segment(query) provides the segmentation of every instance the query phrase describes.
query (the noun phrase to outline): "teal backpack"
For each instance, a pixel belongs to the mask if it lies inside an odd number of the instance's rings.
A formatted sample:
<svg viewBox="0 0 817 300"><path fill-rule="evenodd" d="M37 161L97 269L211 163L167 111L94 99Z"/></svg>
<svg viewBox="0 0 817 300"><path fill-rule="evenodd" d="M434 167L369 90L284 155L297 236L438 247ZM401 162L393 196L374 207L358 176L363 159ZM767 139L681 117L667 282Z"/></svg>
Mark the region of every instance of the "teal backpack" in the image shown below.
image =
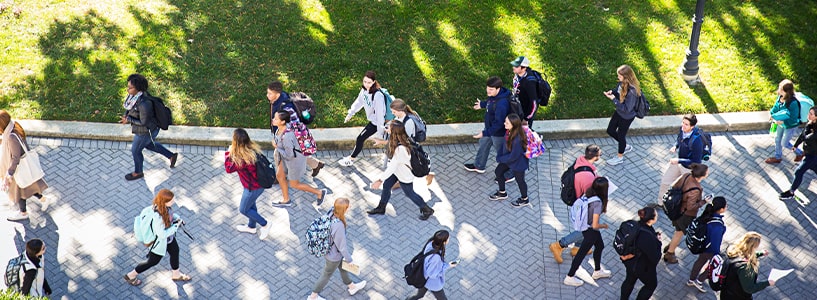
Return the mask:
<svg viewBox="0 0 817 300"><path fill-rule="evenodd" d="M808 122L808 113L810 109L814 106L814 102L811 98L806 95L799 92L795 92L795 98L797 99L800 106L800 123L803 124Z"/></svg>
<svg viewBox="0 0 817 300"><path fill-rule="evenodd" d="M389 94L388 90L386 88L382 88L378 90L384 95L385 103L385 120L388 121L394 120L395 118L394 114L392 114L390 107L391 103L393 102L395 98L394 96Z"/></svg>
<svg viewBox="0 0 817 300"><path fill-rule="evenodd" d="M156 243L158 236L153 230L152 226L154 218L153 217L155 213L154 206L150 205L152 206L145 207L141 212L134 220L134 235L138 242L142 243L146 247L150 247Z"/></svg>

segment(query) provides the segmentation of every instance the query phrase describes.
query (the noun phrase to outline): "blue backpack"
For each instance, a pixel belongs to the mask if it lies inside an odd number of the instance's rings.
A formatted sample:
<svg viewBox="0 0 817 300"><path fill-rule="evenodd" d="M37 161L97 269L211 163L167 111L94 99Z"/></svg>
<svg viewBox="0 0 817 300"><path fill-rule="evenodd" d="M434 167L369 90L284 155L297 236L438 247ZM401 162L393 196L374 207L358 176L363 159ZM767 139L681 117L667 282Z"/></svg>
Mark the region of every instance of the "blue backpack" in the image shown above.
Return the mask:
<svg viewBox="0 0 817 300"><path fill-rule="evenodd" d="M388 121L394 120L395 118L394 114L392 114L390 107L391 103L393 102L395 98L393 95L389 94L388 90L386 88L382 88L378 90L384 95L385 105L385 120Z"/></svg>
<svg viewBox="0 0 817 300"><path fill-rule="evenodd" d="M309 253L317 257L321 257L329 253L330 248L332 244L330 237L331 235L331 225L339 220L333 218L333 211L331 208L327 213L315 219L308 228L305 234L307 249Z"/></svg>
<svg viewBox="0 0 817 300"><path fill-rule="evenodd" d="M158 239L158 235L154 232L152 226L154 219L155 210L153 205L145 207L141 212L134 220L134 235L138 242L142 243L146 247L150 247L155 244Z"/></svg>
<svg viewBox="0 0 817 300"><path fill-rule="evenodd" d="M573 229L576 231L582 232L588 229L590 226L588 223L589 218L588 211L588 205L593 202L601 201L601 199L595 196L588 199L587 197L583 195L578 199L573 204L570 209L570 218L573 225Z"/></svg>

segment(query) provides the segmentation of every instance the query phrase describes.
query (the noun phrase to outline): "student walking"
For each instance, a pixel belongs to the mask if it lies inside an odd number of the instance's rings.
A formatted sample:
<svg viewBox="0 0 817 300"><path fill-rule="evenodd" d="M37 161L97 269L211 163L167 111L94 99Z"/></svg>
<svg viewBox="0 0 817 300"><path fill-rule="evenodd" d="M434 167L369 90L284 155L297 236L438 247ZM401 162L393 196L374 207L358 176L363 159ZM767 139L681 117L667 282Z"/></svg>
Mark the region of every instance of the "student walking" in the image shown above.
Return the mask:
<svg viewBox="0 0 817 300"><path fill-rule="evenodd" d="M584 282L580 279L576 278L575 274L592 246L594 248L593 257L595 268L591 278L596 279L611 277L611 271L601 269L601 259L604 248L604 243L599 229L605 229L609 228L609 224L600 223L601 214L606 213L606 209L608 204L608 193L609 181L604 177L599 177L594 179L592 186L585 192L583 201L587 201L587 229L582 231L583 237L583 241L577 254L573 260L569 271L563 282L565 285L576 286L581 286Z"/></svg>
<svg viewBox="0 0 817 300"><path fill-rule="evenodd" d="M794 162L800 162L804 157L804 152L791 145L791 137L798 135L800 120L800 105L795 96L794 84L790 79L785 79L779 83L779 87L777 91L778 96L774 106L770 109L770 121L776 123L777 127L775 139L775 148L774 157L769 157L764 161L768 164L777 164L782 162L782 154L783 148L792 149L796 156Z"/></svg>
<svg viewBox="0 0 817 300"><path fill-rule="evenodd" d="M362 82L363 85L357 97L348 111L344 123L348 122L362 107L365 110L366 116L369 122L356 139L356 143L351 155L341 159L337 162L343 166L351 166L356 158L362 150L366 139L373 136L382 139L384 135L385 129L386 104L385 95L376 79L376 73L370 70L366 72Z"/></svg>
<svg viewBox="0 0 817 300"><path fill-rule="evenodd" d="M150 246L150 251L145 262L138 265L130 272L124 275L124 280L129 284L135 286L141 285L142 281L136 278L141 273L158 264L165 255L170 255L170 263L172 270L171 280L184 282L193 279L189 276L180 272L179 263L179 247L178 242L175 236L180 225L183 221L177 214L173 213L172 205L175 203L174 198L174 193L167 189L161 189L156 195L152 202L154 211L151 220L152 230L156 236L155 241Z"/></svg>
<svg viewBox="0 0 817 300"><path fill-rule="evenodd" d="M256 143L252 142L246 130L239 128L234 130L232 143L225 155L225 169L227 173L232 173L237 172L241 183L244 187L239 207L239 212L249 218L248 225L237 225L236 229L240 232L255 234L257 230L257 224L261 226L259 238L263 241L268 235L269 229L267 220L260 215L256 204L257 200L264 191L258 182L257 171L255 164L258 156L261 152L260 148Z"/></svg>
<svg viewBox="0 0 817 300"><path fill-rule="evenodd" d="M424 287L418 289L415 295L407 298L406 300L417 300L423 298L429 290L438 300L443 300L447 299L444 290L445 274L448 269L458 266L456 262L445 263L445 258L446 246L449 240L449 232L446 230L439 230L428 240L423 252L425 254L432 253L424 258L424 275L427 280Z"/></svg>
<svg viewBox="0 0 817 300"><path fill-rule="evenodd" d="M527 138L522 125L522 120L518 115L511 113L506 118L504 122L504 128L508 131L505 137L506 141L498 150L496 160L498 164L494 172L498 188L497 192L489 196L489 199L495 201L507 199L508 195L505 189L506 185L506 179L504 175L508 170L512 171L521 195L522 196L510 204L517 208L531 205L527 193L527 184L525 180L525 172L529 166L529 160L525 155L527 144Z"/></svg>
<svg viewBox="0 0 817 300"><path fill-rule="evenodd" d="M663 196L669 188L669 186L675 182L677 178L684 174L690 173L691 169L691 164L695 163L699 164L702 163L704 145L700 130L696 127L697 119L695 115L690 113L683 116L682 123L675 145L669 150L672 153L678 152L678 157L670 159L667 168L661 178L660 185L657 197L658 203L662 203Z"/></svg>
<svg viewBox="0 0 817 300"><path fill-rule="evenodd" d="M703 212L700 217L706 224L706 238L704 243L709 245L698 257L691 269L687 286L695 287L702 293L706 292L702 282L706 279L709 274L704 269L713 256L720 253L721 245L726 229L722 219L727 207L726 199L721 196L712 198L712 203L706 205Z"/></svg>
<svg viewBox="0 0 817 300"><path fill-rule="evenodd" d="M597 176L595 163L600 159L602 151L598 145L592 144L586 147L584 156L579 156L575 161L573 166L574 170L574 182L575 198L577 199L584 195L588 188L592 186L593 182ZM582 232L574 230L559 240L550 244L549 247L557 263L561 264L563 260L561 256L562 251L572 243L575 245L571 250L571 255L575 257L579 250L579 245L581 245L583 240Z"/></svg>
<svg viewBox="0 0 817 300"><path fill-rule="evenodd" d="M657 273L656 269L660 259L661 254L660 249L661 247L660 234L656 232L653 226L657 221L658 215L655 209L651 207L646 207L638 211L639 221L639 233L635 240L636 254L629 254L620 257L626 268L626 277L621 286L621 300L628 300L633 290L637 280L641 281L644 285L637 294L636 300L647 300L651 298L657 286Z"/></svg>
<svg viewBox="0 0 817 300"><path fill-rule="evenodd" d="M418 134L425 138L425 125L419 115L407 104L403 100L398 98L393 101L390 106L390 109L395 118L394 120L402 122L409 138L413 141L417 142ZM427 186L431 184L435 176L434 172L430 172L426 177ZM387 144L389 140L385 140L377 144ZM386 127L387 135L390 134L390 129Z"/></svg>
<svg viewBox="0 0 817 300"><path fill-rule="evenodd" d="M134 135L131 150L134 162L134 171L125 175L125 179L129 181L135 180L144 177L143 168L144 157L142 151L145 149L158 153L169 159L171 168L175 168L178 157L178 153L171 152L156 140L160 130L156 117L152 101L157 101L148 92L148 82L146 78L139 74L131 74L127 80L127 96L123 105L127 111L120 119L121 124L131 124L132 132Z"/></svg>
<svg viewBox="0 0 817 300"><path fill-rule="evenodd" d="M612 101L616 108L608 124L606 133L618 142L618 155L606 161L610 165L617 165L622 163L624 154L632 149L632 146L627 144L626 136L629 128L636 116L635 108L638 98L642 93L639 82L632 68L627 65L622 65L617 70L617 77L619 82L616 88L605 92L604 95Z"/></svg>
<svg viewBox="0 0 817 300"><path fill-rule="evenodd" d="M25 296L38 297L49 297L52 292L45 275L45 263L43 258L46 248L43 241L35 238L28 241L25 246L25 260L20 271L23 273L23 277L20 293Z"/></svg>
<svg viewBox="0 0 817 300"><path fill-rule="evenodd" d="M0 147L3 151L0 155L0 170L3 179L2 190L6 192L8 198L12 203L16 203L19 209L17 213L8 217L7 220L12 221L24 220L29 218L27 211L27 199L33 196L39 199L41 204L41 210L46 211L49 205L53 204L53 200L48 199L41 194L48 186L43 177L26 187L20 187L14 177L22 157L27 152L32 150L27 146L26 134L20 124L11 119L10 114L5 110L0 110L0 128L3 128L2 141Z"/></svg>
<svg viewBox="0 0 817 300"><path fill-rule="evenodd" d="M691 224L696 217L699 209L711 199L703 200L703 189L700 183L709 175L708 166L702 164L694 163L690 165L691 173L682 175L671 185L675 188L679 188L683 191L681 212L683 214L677 219L671 222L675 230L670 244L663 249L663 259L668 264L677 264L678 262L675 251L684 236L686 228Z"/></svg>
<svg viewBox="0 0 817 300"><path fill-rule="evenodd" d="M720 299L726 300L727 299L734 300L753 299L752 295L764 289L769 286L775 286L775 280L763 281L757 282L757 277L759 269L759 258L768 254L766 251L760 252L758 250L762 236L756 232L748 232L742 236L738 243L730 247L727 253L731 265L729 268L724 281L724 286L720 293Z"/></svg>
<svg viewBox="0 0 817 300"><path fill-rule="evenodd" d="M422 197L415 193L413 186L414 176L410 168L411 152L412 146L406 133L403 123L399 121L393 121L390 126L391 132L386 155L389 160L387 164L386 169L377 181L373 182L371 186L372 189L381 189L381 198L378 206L366 212L371 215L384 215L391 196L391 188L398 180L405 195L420 208L421 215L419 217L420 220L427 220L435 211L426 204Z"/></svg>
<svg viewBox="0 0 817 300"><path fill-rule="evenodd" d="M532 128L534 118L540 102L545 100L539 98L538 87L538 80L534 73L535 71L531 69L529 60L525 56L520 56L510 62L513 68L514 75L513 80L513 95L517 97L522 107L523 115L519 117L523 120L523 124Z"/></svg>
<svg viewBox="0 0 817 300"><path fill-rule="evenodd" d="M472 163L466 163L464 166L466 170L481 174L485 172L488 158L492 147L498 152L505 140L504 138L506 131L504 127L504 122L510 111L509 104L509 100L511 96L511 91L504 87L502 81L499 77L493 76L487 79L486 86L487 99L483 101L478 100L473 104L473 109L478 110L483 108L485 109L483 130L472 137L478 139L478 151Z"/></svg>
<svg viewBox="0 0 817 300"><path fill-rule="evenodd" d="M320 206L324 201L328 191L325 189L317 189L300 181L306 171L306 157L301 152L300 147L294 133L288 129L291 121L289 112L281 111L276 113L273 123L278 128L274 136L273 143L275 150L273 159L276 165L277 177L283 196L283 200L273 202L273 205L279 207L290 207L292 203L289 196L289 187L314 194L317 198L317 205Z"/></svg>
<svg viewBox="0 0 817 300"><path fill-rule="evenodd" d="M270 128L274 136L279 128L272 123L275 118L275 113L284 110L290 113L291 122L293 126L297 123L301 123L299 118L297 115L297 110L288 93L283 91L283 84L279 81L273 81L268 85L266 96L270 103ZM317 176L319 172L325 165L323 162L311 155L305 155L307 165L312 171L311 176L313 177ZM305 127L305 124L299 124Z"/></svg>
<svg viewBox="0 0 817 300"><path fill-rule="evenodd" d="M354 295L365 287L367 283L365 280L354 283L349 272L342 268L342 262L352 263L353 260L348 250L348 245L346 233L347 223L345 215L350 205L349 198L337 198L334 203L331 219L330 236L330 246L329 251L325 256L325 266L321 276L315 284L311 294L306 300L326 300L318 294L324 289L335 270L339 270L343 284L346 284L350 295Z"/></svg>
<svg viewBox="0 0 817 300"><path fill-rule="evenodd" d="M799 135L791 149L796 149L802 142L805 159L800 162L797 167L794 174L795 176L789 189L780 193L779 198L782 200L786 200L794 198L794 193L801 184L806 171L811 170L817 174L817 107L813 107L809 110L808 117L808 121L803 132Z"/></svg>

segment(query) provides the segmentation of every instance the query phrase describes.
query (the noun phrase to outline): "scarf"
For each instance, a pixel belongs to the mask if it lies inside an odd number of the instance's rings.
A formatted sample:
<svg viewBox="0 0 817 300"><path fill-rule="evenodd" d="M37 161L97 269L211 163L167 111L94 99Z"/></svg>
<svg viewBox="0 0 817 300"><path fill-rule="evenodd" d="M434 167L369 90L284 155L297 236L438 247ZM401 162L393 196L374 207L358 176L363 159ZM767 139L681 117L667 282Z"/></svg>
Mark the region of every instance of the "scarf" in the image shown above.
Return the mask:
<svg viewBox="0 0 817 300"><path fill-rule="evenodd" d="M142 94L142 92L141 91L134 95L132 95L128 94L123 104L123 107L127 110L131 110L138 100Z"/></svg>

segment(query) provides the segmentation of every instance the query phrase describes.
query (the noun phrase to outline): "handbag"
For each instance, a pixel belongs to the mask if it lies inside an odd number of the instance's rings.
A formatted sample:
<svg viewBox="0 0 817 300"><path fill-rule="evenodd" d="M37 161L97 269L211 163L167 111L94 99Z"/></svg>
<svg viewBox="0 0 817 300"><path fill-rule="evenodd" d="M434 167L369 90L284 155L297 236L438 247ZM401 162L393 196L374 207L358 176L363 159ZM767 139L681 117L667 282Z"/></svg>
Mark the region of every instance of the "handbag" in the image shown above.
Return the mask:
<svg viewBox="0 0 817 300"><path fill-rule="evenodd" d="M24 152L19 162L16 170L13 176L19 188L23 189L33 184L44 177L44 172L40 164L39 156L37 152L28 150L26 146L19 137L20 136L15 135L20 143Z"/></svg>

